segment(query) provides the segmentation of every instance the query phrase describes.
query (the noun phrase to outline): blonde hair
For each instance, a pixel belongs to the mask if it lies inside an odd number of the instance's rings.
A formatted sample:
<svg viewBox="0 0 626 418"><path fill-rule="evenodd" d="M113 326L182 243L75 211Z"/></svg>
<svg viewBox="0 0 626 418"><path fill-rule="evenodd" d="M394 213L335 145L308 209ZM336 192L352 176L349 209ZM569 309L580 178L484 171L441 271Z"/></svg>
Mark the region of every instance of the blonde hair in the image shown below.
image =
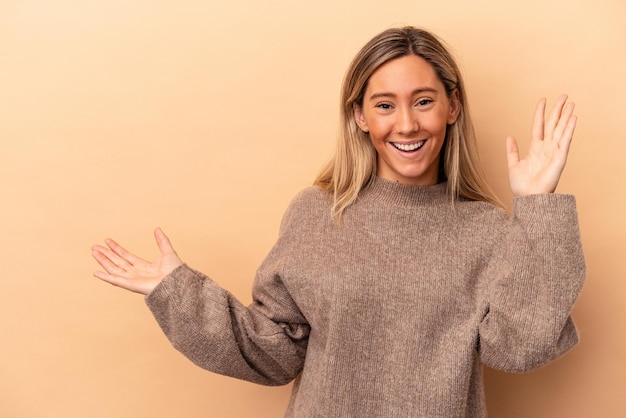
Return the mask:
<svg viewBox="0 0 626 418"><path fill-rule="evenodd" d="M340 117L341 123L335 155L319 174L314 184L333 194L332 216L340 221L344 211L357 199L359 192L367 186L376 175L377 154L368 134L362 131L356 123L353 110L355 105L361 106L369 78L380 67L388 61L409 55L419 56L432 65L449 98L457 90L460 110L456 121L448 127L440 156L439 181L447 181L452 203L457 196L476 201L485 201L501 206L500 202L488 186L479 164L475 135L468 108L464 84L456 62L440 40L428 31L410 27L388 29L371 39L356 55L346 73L342 87Z"/></svg>

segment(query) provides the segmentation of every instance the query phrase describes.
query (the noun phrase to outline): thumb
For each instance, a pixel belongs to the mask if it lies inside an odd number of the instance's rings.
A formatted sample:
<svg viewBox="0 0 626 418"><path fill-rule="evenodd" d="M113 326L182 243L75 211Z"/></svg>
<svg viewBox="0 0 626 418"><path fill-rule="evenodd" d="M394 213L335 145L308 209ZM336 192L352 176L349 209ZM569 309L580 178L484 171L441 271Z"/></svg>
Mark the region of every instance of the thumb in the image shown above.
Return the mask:
<svg viewBox="0 0 626 418"><path fill-rule="evenodd" d="M518 164L520 160L519 154L519 150L517 142L514 137L508 136L506 140L506 150L508 167L511 168Z"/></svg>
<svg viewBox="0 0 626 418"><path fill-rule="evenodd" d="M169 239L161 229L162 228L156 228L154 232L155 240L156 238L157 245L162 255L171 254L177 254L173 247Z"/></svg>

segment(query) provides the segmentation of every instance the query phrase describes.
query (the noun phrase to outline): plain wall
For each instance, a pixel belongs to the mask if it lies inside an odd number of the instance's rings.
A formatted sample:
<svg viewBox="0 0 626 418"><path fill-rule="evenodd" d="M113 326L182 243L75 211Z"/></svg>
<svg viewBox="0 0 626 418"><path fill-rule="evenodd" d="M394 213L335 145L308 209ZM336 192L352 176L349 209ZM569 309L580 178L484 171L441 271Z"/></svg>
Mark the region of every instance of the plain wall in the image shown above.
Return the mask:
<svg viewBox="0 0 626 418"><path fill-rule="evenodd" d="M211 276L247 304L255 270L273 244L284 209L295 193L309 184L335 147L340 82L351 58L368 39L388 27L409 24L432 30L447 41L463 66L483 159L492 183L502 199L509 199L504 148L505 135L514 134L526 149L535 102L545 95L551 103L564 91L576 102L579 122L569 160L558 191L576 194L588 270L587 281L574 311L582 342L563 359L528 375L513 375L487 370L487 395L491 417L626 417L626 309L624 196L626 141L624 101L626 97L626 4L622 0L518 1L314 1L144 1L0 0L0 254L3 273L0 283L0 417L279 417L284 412L291 387L267 388L215 375L197 368L170 346L139 295L122 291L91 277L97 266L90 256L90 245L112 236L132 251L151 259L157 254L152 228L162 226L185 261Z"/></svg>

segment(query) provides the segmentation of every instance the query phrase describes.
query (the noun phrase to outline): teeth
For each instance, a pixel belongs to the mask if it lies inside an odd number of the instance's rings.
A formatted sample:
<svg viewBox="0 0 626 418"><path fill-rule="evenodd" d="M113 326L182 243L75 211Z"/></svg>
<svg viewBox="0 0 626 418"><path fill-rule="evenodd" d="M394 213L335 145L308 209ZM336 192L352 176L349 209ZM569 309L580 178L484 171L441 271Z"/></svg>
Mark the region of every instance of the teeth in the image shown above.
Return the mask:
<svg viewBox="0 0 626 418"><path fill-rule="evenodd" d="M425 140L420 141L420 142L412 144L408 144L392 143L393 146L398 149L404 151L412 151L416 150L420 148L424 145L425 141Z"/></svg>

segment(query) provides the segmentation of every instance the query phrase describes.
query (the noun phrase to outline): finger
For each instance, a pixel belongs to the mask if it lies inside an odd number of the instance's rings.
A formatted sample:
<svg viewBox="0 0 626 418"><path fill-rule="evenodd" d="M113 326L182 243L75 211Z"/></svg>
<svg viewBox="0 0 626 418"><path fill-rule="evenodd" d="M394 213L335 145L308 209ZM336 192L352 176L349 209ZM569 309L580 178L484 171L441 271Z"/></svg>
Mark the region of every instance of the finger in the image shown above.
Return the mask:
<svg viewBox="0 0 626 418"><path fill-rule="evenodd" d="M102 272L97 271L93 275L97 278L117 287L129 290L135 292L142 293L134 285L125 278L120 276L113 275Z"/></svg>
<svg viewBox="0 0 626 418"><path fill-rule="evenodd" d="M531 138L534 140L544 140L544 131L546 100L545 98L541 98L538 103L536 107L531 134Z"/></svg>
<svg viewBox="0 0 626 418"><path fill-rule="evenodd" d="M573 116L575 105L574 103L570 102L565 107L563 110L559 121L554 132L554 138L558 141L560 140L569 124L570 120Z"/></svg>
<svg viewBox="0 0 626 418"><path fill-rule="evenodd" d="M544 139L553 139L555 130L558 123L560 119L563 108L567 100L568 96L563 93L557 100L550 113L544 132Z"/></svg>
<svg viewBox="0 0 626 418"><path fill-rule="evenodd" d="M112 275L104 272L98 271L97 271L93 273L94 277L115 285L119 286L120 279L119 276Z"/></svg>
<svg viewBox="0 0 626 418"><path fill-rule="evenodd" d="M120 267L116 261L110 258L119 258L113 252L106 248L98 246L94 246L92 249L92 255L97 262L104 268L107 273L115 275L123 275L127 272L124 268Z"/></svg>
<svg viewBox="0 0 626 418"><path fill-rule="evenodd" d="M119 266L132 266L145 261L131 253L124 248L112 239L106 239L105 242L114 253L119 256Z"/></svg>
<svg viewBox="0 0 626 418"><path fill-rule="evenodd" d="M112 240L106 239L105 242L108 247L100 246L94 246L93 248L98 250L101 253L108 258L110 262L111 262L120 268L126 270L132 268L132 265L126 260L120 256L111 248L114 243L114 241L112 245Z"/></svg>
<svg viewBox="0 0 626 418"><path fill-rule="evenodd" d="M177 254L173 247L169 239L161 229L162 228L155 228L154 234L158 247L162 255L169 254Z"/></svg>
<svg viewBox="0 0 626 418"><path fill-rule="evenodd" d="M569 119L564 131L561 139L559 143L559 150L564 156L566 158L569 152L570 145L573 138L573 134L576 126L577 120L577 116L573 116L569 118Z"/></svg>
<svg viewBox="0 0 626 418"><path fill-rule="evenodd" d="M519 153L519 148L517 142L513 136L508 136L506 142L506 150L508 167L510 168L514 167L518 164L520 160Z"/></svg>

